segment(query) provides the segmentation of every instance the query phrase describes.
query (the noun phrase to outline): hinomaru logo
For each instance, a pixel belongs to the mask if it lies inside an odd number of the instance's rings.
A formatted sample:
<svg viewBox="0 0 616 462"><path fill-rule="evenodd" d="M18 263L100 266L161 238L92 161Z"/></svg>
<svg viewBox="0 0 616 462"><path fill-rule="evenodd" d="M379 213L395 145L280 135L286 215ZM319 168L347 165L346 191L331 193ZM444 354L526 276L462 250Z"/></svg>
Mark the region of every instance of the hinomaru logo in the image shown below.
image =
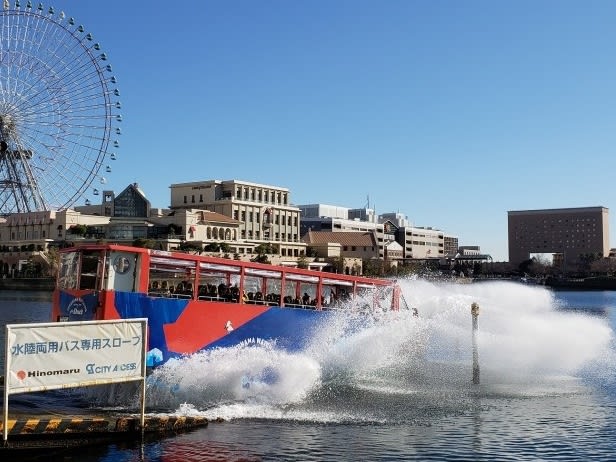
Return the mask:
<svg viewBox="0 0 616 462"><path fill-rule="evenodd" d="M15 373L15 376L21 381L27 378L41 377L50 376L67 375L76 374L80 374L80 368L72 368L70 369L44 370L30 370L28 371L20 370Z"/></svg>

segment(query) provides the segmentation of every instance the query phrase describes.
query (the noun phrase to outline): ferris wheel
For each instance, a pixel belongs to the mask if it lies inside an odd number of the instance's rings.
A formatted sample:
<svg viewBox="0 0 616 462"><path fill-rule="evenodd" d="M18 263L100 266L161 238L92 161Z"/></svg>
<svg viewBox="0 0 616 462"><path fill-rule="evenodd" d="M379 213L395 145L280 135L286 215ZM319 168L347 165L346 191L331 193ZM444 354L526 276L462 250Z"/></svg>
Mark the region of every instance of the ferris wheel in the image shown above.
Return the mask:
<svg viewBox="0 0 616 462"><path fill-rule="evenodd" d="M97 195L99 185L107 182L105 174L112 171L109 161L117 158L118 138L121 133L118 124L122 119L118 111L121 107L116 81L106 55L90 33L62 12L56 13L53 7L46 8L41 4L33 6L32 2L3 0L0 16L0 215L22 212L67 209L88 194Z"/></svg>

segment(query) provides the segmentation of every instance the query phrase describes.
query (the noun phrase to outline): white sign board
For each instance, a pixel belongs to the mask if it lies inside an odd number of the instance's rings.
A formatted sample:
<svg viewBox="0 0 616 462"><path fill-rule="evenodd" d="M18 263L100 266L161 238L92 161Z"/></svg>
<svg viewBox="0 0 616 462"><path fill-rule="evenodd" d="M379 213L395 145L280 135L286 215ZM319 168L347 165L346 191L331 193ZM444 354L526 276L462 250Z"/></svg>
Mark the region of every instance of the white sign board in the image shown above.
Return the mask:
<svg viewBox="0 0 616 462"><path fill-rule="evenodd" d="M7 441L8 403L10 394L121 382L141 380L141 427L144 428L145 393L147 326L147 318L123 320L21 324L6 325L4 404L3 427L3 440Z"/></svg>
<svg viewBox="0 0 616 462"><path fill-rule="evenodd" d="M71 322L34 324L7 325L7 331L5 387L8 393L19 393L70 387L84 386L143 379L145 375L144 361L147 326L147 318L115 321Z"/></svg>

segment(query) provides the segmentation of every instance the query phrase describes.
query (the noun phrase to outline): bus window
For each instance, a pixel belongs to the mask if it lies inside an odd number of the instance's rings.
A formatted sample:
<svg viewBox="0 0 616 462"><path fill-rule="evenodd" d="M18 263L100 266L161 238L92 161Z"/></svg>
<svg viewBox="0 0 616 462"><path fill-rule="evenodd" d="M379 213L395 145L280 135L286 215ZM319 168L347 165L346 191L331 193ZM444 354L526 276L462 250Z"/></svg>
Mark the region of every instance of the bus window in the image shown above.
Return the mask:
<svg viewBox="0 0 616 462"><path fill-rule="evenodd" d="M195 281L195 262L176 258L155 256L151 258L148 278L149 284L148 292L151 296L181 298L189 299L193 297Z"/></svg>
<svg viewBox="0 0 616 462"><path fill-rule="evenodd" d="M79 272L79 257L80 253L76 251L72 252L60 253L60 258L58 274L58 289L77 289L77 284Z"/></svg>
<svg viewBox="0 0 616 462"><path fill-rule="evenodd" d="M83 251L81 254L81 267L79 288L83 290L96 290L100 287L98 283L101 269L101 251Z"/></svg>
<svg viewBox="0 0 616 462"><path fill-rule="evenodd" d="M305 307L312 306L316 306L317 302L317 284L305 282L300 283L300 298L301 304Z"/></svg>

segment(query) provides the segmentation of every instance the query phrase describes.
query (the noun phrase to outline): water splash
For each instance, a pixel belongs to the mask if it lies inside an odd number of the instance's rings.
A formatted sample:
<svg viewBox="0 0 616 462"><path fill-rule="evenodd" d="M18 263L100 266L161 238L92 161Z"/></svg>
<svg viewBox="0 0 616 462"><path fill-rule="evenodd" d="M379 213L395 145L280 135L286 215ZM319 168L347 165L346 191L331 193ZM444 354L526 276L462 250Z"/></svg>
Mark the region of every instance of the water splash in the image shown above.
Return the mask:
<svg viewBox="0 0 616 462"><path fill-rule="evenodd" d="M284 419L323 422L393 422L400 413L413 409L417 416L439 413L464 412L478 397L503 396L520 397L580 393L589 382L614 383L614 335L608 321L603 317L562 309L552 293L544 288L505 282L491 282L468 284L438 283L421 280L400 281L407 304L418 309L419 316L414 316L412 311L359 313L350 309L333 317L302 353L289 353L278 348L274 342L260 342L204 352L168 362L148 378L148 408L179 414L200 413L208 418ZM481 369L481 386L472 385L472 324L470 310L472 302L480 305L478 344Z"/></svg>

